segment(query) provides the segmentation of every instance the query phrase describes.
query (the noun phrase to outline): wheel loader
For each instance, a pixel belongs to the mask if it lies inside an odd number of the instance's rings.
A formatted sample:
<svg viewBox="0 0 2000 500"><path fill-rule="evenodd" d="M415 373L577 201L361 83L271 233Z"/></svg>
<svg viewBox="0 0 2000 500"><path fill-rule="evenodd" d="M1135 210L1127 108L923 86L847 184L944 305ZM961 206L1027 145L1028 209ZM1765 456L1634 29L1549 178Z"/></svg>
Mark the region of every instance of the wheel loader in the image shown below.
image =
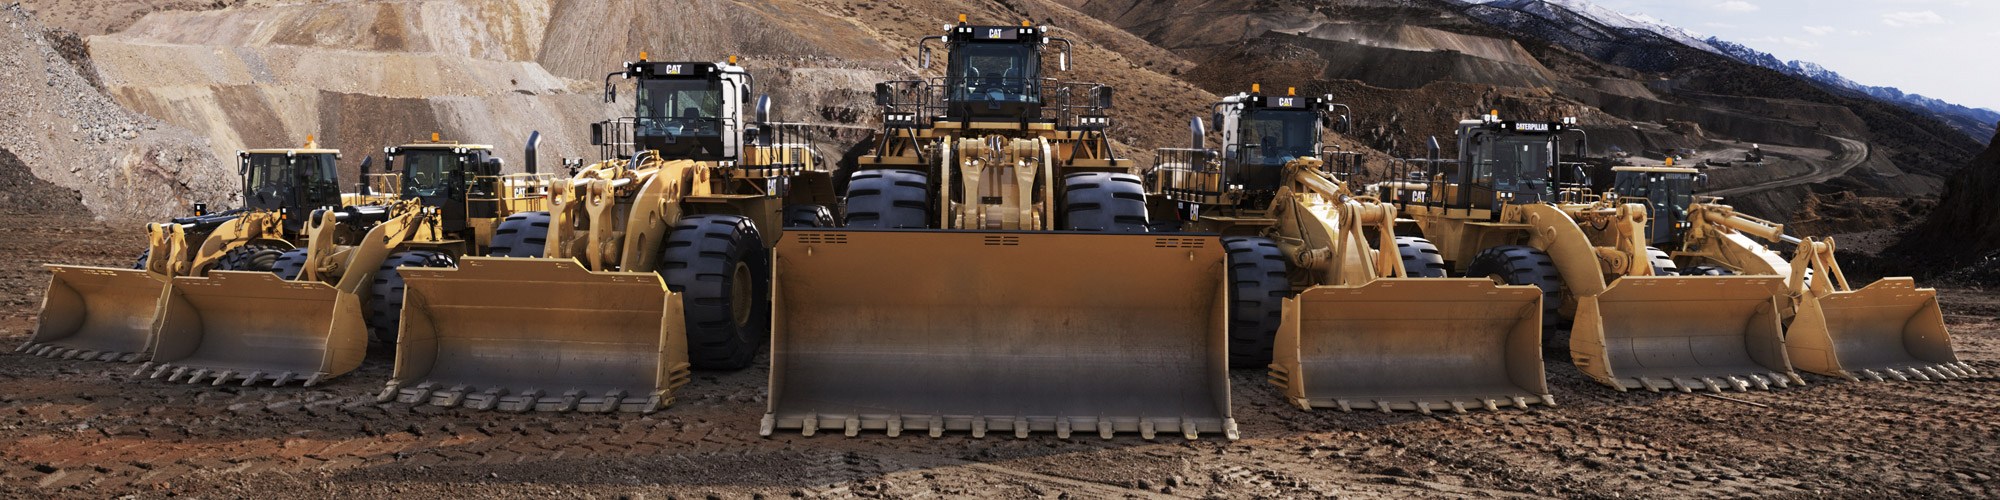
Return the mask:
<svg viewBox="0 0 2000 500"><path fill-rule="evenodd" d="M1467 276L1488 277L1502 283L1537 286L1544 292L1543 313L1547 347L1566 345L1570 360L1589 378L1616 389L1708 391L1763 389L1804 383L1788 361L1777 300L1784 281L1778 277L1668 275L1655 263L1665 255L1646 245L1650 211L1642 204L1620 202L1615 196L1590 201L1582 167L1560 161L1564 138L1583 133L1571 117L1555 122L1501 120L1497 112L1458 124L1458 160L1442 161L1435 139L1417 182L1401 181L1377 185L1414 223L1405 227L1436 243L1448 267ZM1570 320L1565 340L1563 319Z"/></svg>
<svg viewBox="0 0 2000 500"><path fill-rule="evenodd" d="M177 276L202 276L212 270L235 271L269 271L281 254L302 242L302 230L310 210L342 202L335 166L341 152L322 148L310 137L301 149L258 149L237 153L245 206L212 214L198 203L194 215L147 225L148 245L130 269L84 266L48 265L53 277L44 299L37 330L18 351L53 357L133 362L150 356L147 346L168 281Z"/></svg>
<svg viewBox="0 0 2000 500"><path fill-rule="evenodd" d="M941 42L948 52L944 77L879 83L875 93L885 121L870 152L862 154L846 188L842 229L796 229L777 245L769 411L760 425L764 436L786 428L809 436L826 429L853 436L867 430L897 436L904 432L1030 435L1092 433L1108 438L1118 433L1238 436L1229 410L1222 245L1215 235L1148 235L1145 192L1132 162L1113 155L1105 130L1110 127L1111 87L1043 77L1046 69L1066 70L1069 43L1042 27L969 25L963 18L919 42L922 66L929 67L932 42Z"/></svg>
<svg viewBox="0 0 2000 500"><path fill-rule="evenodd" d="M1221 150L1203 148L1205 128L1199 118L1192 119L1193 149L1160 149L1146 178L1155 208L1148 213L1186 231L1222 234L1229 268L1229 349L1231 364L1240 368L1269 367L1272 383L1285 388L1286 400L1304 409L1318 408L1432 411L1553 404L1544 376L1540 347L1541 292L1531 286L1502 286L1484 278L1448 278L1436 247L1420 237L1395 235L1396 208L1348 189L1360 157L1323 144L1326 130L1348 122L1330 96L1299 98L1293 88L1282 95L1264 96L1255 85L1251 92L1229 96L1213 106L1222 137Z"/></svg>
<svg viewBox="0 0 2000 500"><path fill-rule="evenodd" d="M1613 189L1618 196L1647 204L1657 222L1647 236L1652 244L1669 249L1674 266L1681 274L1772 276L1783 278L1787 286L1778 298L1787 327L1786 340L1787 354L1797 370L1846 379L1942 380L1973 376L1974 368L1955 357L1934 289L1918 288L1909 277L1887 277L1858 290L1851 288L1836 259L1833 238L1800 238L1786 235L1782 225L1742 214L1718 198L1692 194L1707 178L1700 170L1669 165L1665 167L1615 167ZM1793 245L1792 258L1787 261L1771 245Z"/></svg>
<svg viewBox="0 0 2000 500"><path fill-rule="evenodd" d="M301 380L308 387L358 368L371 340L393 345L404 300L404 278L412 268L450 267L462 256L483 251L491 242L494 222L515 212L542 208L546 197L546 174L504 174L491 146L441 141L435 133L430 140L384 149L385 174L369 174L364 164L361 189L344 197L349 205L320 207L307 218L302 247L283 252L268 272L221 272L175 278L162 300L162 312L151 339L152 358L134 374L178 382L247 385L268 381L275 386Z"/></svg>
<svg viewBox="0 0 2000 500"><path fill-rule="evenodd" d="M634 81L634 115L593 124L590 137L604 159L585 167L578 160L570 178L554 182L547 211L518 213L499 224L488 256L463 259L456 269L407 270L408 290L394 373L379 400L509 411L656 411L672 403L671 392L690 378L690 368L728 370L748 367L770 334L770 247L778 241L787 219L810 225L830 219L831 184L799 125L771 122L768 97L751 102L752 76L732 58L719 63L650 61L643 52L639 60L607 76L606 102L617 100L613 77Z"/></svg>

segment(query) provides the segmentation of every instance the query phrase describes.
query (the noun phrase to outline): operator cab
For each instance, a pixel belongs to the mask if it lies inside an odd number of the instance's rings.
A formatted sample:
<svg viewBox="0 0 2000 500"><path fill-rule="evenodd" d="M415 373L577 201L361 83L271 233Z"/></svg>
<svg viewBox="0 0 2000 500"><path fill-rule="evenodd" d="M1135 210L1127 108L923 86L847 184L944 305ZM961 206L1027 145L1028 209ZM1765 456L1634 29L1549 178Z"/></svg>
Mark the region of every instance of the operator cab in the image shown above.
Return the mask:
<svg viewBox="0 0 2000 500"><path fill-rule="evenodd" d="M307 213L316 208L339 205L341 200L336 165L340 154L338 150L320 149L309 141L305 149L264 149L239 152L239 172L243 179L244 208L280 212L286 231L296 233L303 228Z"/></svg>
<svg viewBox="0 0 2000 500"><path fill-rule="evenodd" d="M1283 166L1298 158L1321 156L1324 134L1337 117L1343 122L1348 118L1334 113L1346 106L1333 103L1330 97L1264 96L1254 91L1227 97L1217 104L1214 119L1222 128L1225 160L1235 167L1228 179L1229 183L1242 186L1250 193L1274 193L1282 182Z"/></svg>
<svg viewBox="0 0 2000 500"><path fill-rule="evenodd" d="M430 141L385 148L386 168L393 172L397 163L403 164L399 175L400 197L404 199L419 199L425 207L433 207L440 212L442 229L449 232L466 230L468 218L494 218L497 207L483 205L469 209L468 198L491 198L490 187L476 180L500 175L503 168L502 160L493 157L493 146L440 141L435 133Z"/></svg>
<svg viewBox="0 0 2000 500"><path fill-rule="evenodd" d="M1654 223L1648 225L1648 242L1652 245L1664 247L1678 240L1691 223L1688 218L1689 210L1694 202L1693 193L1698 186L1706 183L1706 175L1693 168L1670 166L1664 167L1614 167L1614 192L1626 199L1644 199L1649 212L1648 216Z"/></svg>
<svg viewBox="0 0 2000 500"><path fill-rule="evenodd" d="M641 62L627 63L625 70L606 75L606 102L615 102L616 92L608 80L614 75L635 80L635 104L633 117L592 124L592 144L613 147L610 156L625 157L636 152L655 151L661 158L700 161L725 161L738 159L740 142L734 139L745 133L741 112L748 97L751 78L745 69L730 63L676 62L648 62L642 54ZM626 132L618 130L630 126L630 144L621 143Z"/></svg>
<svg viewBox="0 0 2000 500"><path fill-rule="evenodd" d="M1042 112L1041 49L1048 41L1043 28L995 26L970 26L961 24L950 29L946 38L949 56L946 70L947 116L955 118L997 118L1039 120Z"/></svg>
<svg viewBox="0 0 2000 500"><path fill-rule="evenodd" d="M1557 188L1555 181L1563 134L1579 130L1567 119L1561 122L1501 121L1491 114L1479 120L1462 121L1458 129L1459 162L1439 162L1439 168L1445 182L1441 187L1453 191L1435 194L1437 198L1455 200L1454 207L1494 210L1496 216L1503 205L1554 202Z"/></svg>

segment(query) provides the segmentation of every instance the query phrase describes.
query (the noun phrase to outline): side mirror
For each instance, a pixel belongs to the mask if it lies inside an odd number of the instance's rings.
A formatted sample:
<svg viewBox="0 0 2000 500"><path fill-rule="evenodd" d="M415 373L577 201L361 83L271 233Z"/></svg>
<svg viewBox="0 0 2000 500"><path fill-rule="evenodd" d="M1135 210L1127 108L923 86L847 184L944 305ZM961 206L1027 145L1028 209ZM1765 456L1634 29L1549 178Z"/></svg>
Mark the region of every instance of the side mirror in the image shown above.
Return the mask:
<svg viewBox="0 0 2000 500"><path fill-rule="evenodd" d="M930 49L926 46L920 46L919 54L920 62L920 69L929 69L931 65L931 54Z"/></svg>
<svg viewBox="0 0 2000 500"><path fill-rule="evenodd" d="M372 163L374 158L375 157L371 156L364 158L364 159L359 166L360 175L364 178L364 182L365 184L365 179L371 172Z"/></svg>
<svg viewBox="0 0 2000 500"><path fill-rule="evenodd" d="M1338 116L1337 127L1335 131L1340 134L1347 135L1351 133L1353 126L1351 116L1344 114Z"/></svg>
<svg viewBox="0 0 2000 500"><path fill-rule="evenodd" d="M755 123L762 124L767 124L771 122L772 100L769 95L760 95L757 102L755 112Z"/></svg>
<svg viewBox="0 0 2000 500"><path fill-rule="evenodd" d="M1066 49L1058 54L1058 67L1059 71L1067 72L1069 69L1068 58L1069 54L1067 49Z"/></svg>
<svg viewBox="0 0 2000 500"><path fill-rule="evenodd" d="M1113 109L1114 88L1108 86L1098 87L1098 109Z"/></svg>
<svg viewBox="0 0 2000 500"><path fill-rule="evenodd" d="M593 123L590 128L590 144L594 146L602 146L606 144L605 137L605 124L601 122L597 123Z"/></svg>
<svg viewBox="0 0 2000 500"><path fill-rule="evenodd" d="M1704 173L1705 174L1698 174L1695 178L1695 182L1696 188L1702 191L1707 191L1709 186L1709 175Z"/></svg>

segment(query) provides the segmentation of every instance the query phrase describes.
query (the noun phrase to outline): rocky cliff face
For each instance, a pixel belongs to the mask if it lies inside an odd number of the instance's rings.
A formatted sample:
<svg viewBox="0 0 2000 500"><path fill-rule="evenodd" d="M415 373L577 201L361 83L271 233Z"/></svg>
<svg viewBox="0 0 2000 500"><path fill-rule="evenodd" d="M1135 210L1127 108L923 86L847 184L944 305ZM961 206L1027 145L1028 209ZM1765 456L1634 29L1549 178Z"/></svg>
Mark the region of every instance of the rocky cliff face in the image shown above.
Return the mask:
<svg viewBox="0 0 2000 500"><path fill-rule="evenodd" d="M1956 263L1980 257L1991 257L2000 250L2000 196L1995 195L2000 192L2000 134L1996 136L1987 149L1963 169L1949 179L1937 207L1925 225L1913 234L1904 246L1911 251L1938 255Z"/></svg>
<svg viewBox="0 0 2000 500"><path fill-rule="evenodd" d="M0 47L0 109L0 150L6 153L5 169L17 172L23 168L42 182L19 179L7 182L11 188L30 189L51 185L58 191L47 196L34 193L9 194L0 210L34 213L77 205L103 218L146 219L182 213L191 203L229 204L236 185L232 171L216 160L205 136L121 106L96 86L81 53L65 52L59 38L17 3L0 10L0 37L9 41Z"/></svg>

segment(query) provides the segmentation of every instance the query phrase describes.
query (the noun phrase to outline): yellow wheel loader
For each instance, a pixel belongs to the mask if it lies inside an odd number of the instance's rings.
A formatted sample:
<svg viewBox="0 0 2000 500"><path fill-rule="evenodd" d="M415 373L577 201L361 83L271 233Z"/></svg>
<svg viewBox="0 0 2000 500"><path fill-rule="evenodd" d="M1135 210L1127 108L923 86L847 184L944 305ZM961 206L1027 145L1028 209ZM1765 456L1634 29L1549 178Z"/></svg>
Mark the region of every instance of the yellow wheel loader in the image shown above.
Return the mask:
<svg viewBox="0 0 2000 500"><path fill-rule="evenodd" d="M854 436L861 432L1008 433L1014 436L1135 433L1149 439L1158 434L1238 436L1229 408L1222 244L1212 235L1147 235L1146 195L1130 161L1113 157L1106 134L1111 88L1042 78L1044 51L1063 47L1055 69L1066 69L1068 41L1048 36L1047 27L969 25L963 19L919 43L927 67L931 40L943 41L949 52L945 77L919 81L884 82L876 87L885 122L872 153L861 156L845 192L844 228L795 230L776 246L776 293L769 408L760 428L765 436L786 428L810 435L826 429Z"/></svg>
<svg viewBox="0 0 2000 500"><path fill-rule="evenodd" d="M310 209L341 203L341 195L335 167L340 151L320 148L309 138L305 147L294 149L263 149L238 152L238 164L243 183L244 207L211 214L198 203L195 215L147 225L148 245L130 269L48 264L52 277L33 337L17 350L52 357L133 362L150 356L147 347L169 279L179 276L202 276L212 270L235 271L269 271L282 253L297 246Z"/></svg>
<svg viewBox="0 0 2000 500"><path fill-rule="evenodd" d="M1395 207L1351 192L1343 177L1352 175L1359 156L1322 146L1327 125L1347 122L1329 97L1266 96L1253 92L1227 97L1213 107L1223 140L1220 151L1201 147L1206 134L1199 118L1192 120L1194 149L1162 149L1147 176L1154 217L1183 230L1223 235L1229 270L1229 356L1238 368L1269 368L1272 383L1285 388L1286 400L1302 408L1434 411L1554 404L1545 382L1540 346L1541 291L1531 286L1500 286L1485 278L1445 278L1444 262L1434 246L1422 238L1395 235Z"/></svg>
<svg viewBox="0 0 2000 500"><path fill-rule="evenodd" d="M1541 287L1548 347L1567 345L1571 361L1589 378L1619 390L1747 390L1803 384L1787 359L1777 300L1785 284L1777 277L1667 275L1645 242L1649 211L1645 205L1620 203L1613 197L1586 203L1581 168L1559 160L1563 136L1581 132L1572 118L1557 122L1503 121L1494 113L1458 126L1458 161L1439 161L1436 140L1419 176L1428 182L1401 181L1377 185L1415 222L1407 226L1435 242L1448 266L1469 276L1486 276L1503 283ZM1561 336L1564 318L1570 319L1567 340Z"/></svg>
<svg viewBox="0 0 2000 500"><path fill-rule="evenodd" d="M540 208L546 199L546 176L531 173L503 175L490 146L439 141L434 133L432 140L384 149L386 174L368 174L364 164L362 189L344 199L362 204L315 209L303 231L305 246L284 252L268 272L220 272L175 278L162 301L163 308L151 340L152 358L134 375L191 383L271 382L275 386L299 380L310 386L356 369L364 357L371 337L382 344L393 344L405 295L404 277L414 268L451 266L459 257L484 250L492 238L493 222L516 211ZM396 173L399 158L405 167Z"/></svg>
<svg viewBox="0 0 2000 500"><path fill-rule="evenodd" d="M1973 376L1974 368L1955 357L1934 289L1917 288L1910 277L1889 277L1857 290L1851 288L1835 257L1835 242L1830 238L1797 238L1784 234L1783 226L1736 212L1718 198L1692 195L1694 188L1705 182L1705 175L1695 168L1669 167L1615 167L1614 193L1647 204L1655 220L1668 222L1654 225L1648 236L1651 243L1670 249L1675 266L1685 275L1748 275L1784 277L1787 286L1779 299L1787 326L1786 345L1791 362L1798 370L1847 379L1943 380ZM1768 245L1787 244L1796 247L1789 262Z"/></svg>
<svg viewBox="0 0 2000 500"><path fill-rule="evenodd" d="M611 76L637 81L635 115L593 124L592 141L606 160L574 169L569 179L555 181L547 211L517 213L500 223L487 257L466 258L455 269L407 270L408 289L394 372L379 400L512 411L656 411L672 403L671 391L688 380L690 368L734 370L749 366L770 335L770 252L788 218L809 225L832 219L827 207L810 203L832 199L831 186L798 125L771 123L769 98L759 98L749 121L752 76L736 63L652 62L644 57L607 76L607 103L617 99Z"/></svg>

